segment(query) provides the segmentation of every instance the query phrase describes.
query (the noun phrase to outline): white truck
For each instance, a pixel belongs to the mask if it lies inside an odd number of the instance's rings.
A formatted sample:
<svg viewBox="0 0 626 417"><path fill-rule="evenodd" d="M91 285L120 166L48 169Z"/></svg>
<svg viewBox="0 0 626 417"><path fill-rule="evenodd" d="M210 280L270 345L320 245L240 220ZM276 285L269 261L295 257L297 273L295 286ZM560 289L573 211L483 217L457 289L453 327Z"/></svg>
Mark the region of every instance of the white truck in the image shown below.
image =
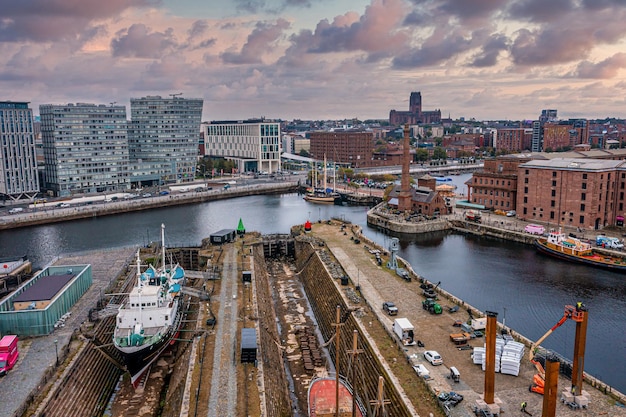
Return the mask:
<svg viewBox="0 0 626 417"><path fill-rule="evenodd" d="M416 344L414 337L414 327L407 318L399 318L394 320L393 327L394 332L398 337L404 346L410 346Z"/></svg>
<svg viewBox="0 0 626 417"><path fill-rule="evenodd" d="M597 246L601 246L606 248L617 249L622 249L624 248L624 244L618 239L613 237L609 237L602 235L598 235L596 238L596 244Z"/></svg>
<svg viewBox="0 0 626 417"><path fill-rule="evenodd" d="M487 317L482 317L484 318L475 318L471 319L471 328L474 330L482 330L486 329Z"/></svg>

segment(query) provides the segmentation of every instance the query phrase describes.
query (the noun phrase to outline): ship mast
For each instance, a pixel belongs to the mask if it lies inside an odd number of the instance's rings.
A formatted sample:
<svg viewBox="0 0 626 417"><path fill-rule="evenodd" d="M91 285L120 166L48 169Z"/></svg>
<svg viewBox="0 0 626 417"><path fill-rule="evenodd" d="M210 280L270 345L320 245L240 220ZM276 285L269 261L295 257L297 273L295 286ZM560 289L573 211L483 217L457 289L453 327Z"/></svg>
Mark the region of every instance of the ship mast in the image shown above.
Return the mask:
<svg viewBox="0 0 626 417"><path fill-rule="evenodd" d="M162 256L162 268L164 272L166 268L166 263L165 265L166 260L165 255L165 248L164 233L165 227L163 223L161 226L161 236Z"/></svg>
<svg viewBox="0 0 626 417"><path fill-rule="evenodd" d="M326 192L327 184L327 167L326 158L326 154L324 154L324 165L323 170L324 168L323 175L323 189L324 193Z"/></svg>

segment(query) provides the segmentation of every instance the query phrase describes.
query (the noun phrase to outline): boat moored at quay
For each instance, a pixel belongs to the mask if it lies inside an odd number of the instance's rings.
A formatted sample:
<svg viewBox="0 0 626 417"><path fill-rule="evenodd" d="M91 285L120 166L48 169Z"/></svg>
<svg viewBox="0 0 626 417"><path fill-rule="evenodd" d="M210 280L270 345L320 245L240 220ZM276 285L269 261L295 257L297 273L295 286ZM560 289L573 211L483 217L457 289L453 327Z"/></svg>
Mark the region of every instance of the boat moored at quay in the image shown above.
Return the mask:
<svg viewBox="0 0 626 417"><path fill-rule="evenodd" d="M164 225L161 226L162 248L161 264L159 268L149 265L145 271L141 273L141 261L137 252L137 280L125 303L121 305L117 313L115 330L113 336L113 343L116 349L122 353L127 370L131 376L131 383L136 387L142 377L151 365L169 345L173 340L178 332L183 320L183 309L181 298L185 275L183 268L179 264L167 266L165 254L164 235Z"/></svg>
<svg viewBox="0 0 626 417"><path fill-rule="evenodd" d="M548 236L544 238L540 238L535 241L535 245L538 250L543 253L560 259L616 271L626 271L626 258L604 254L594 250L589 242L585 242L575 237L567 236L560 230L549 232Z"/></svg>

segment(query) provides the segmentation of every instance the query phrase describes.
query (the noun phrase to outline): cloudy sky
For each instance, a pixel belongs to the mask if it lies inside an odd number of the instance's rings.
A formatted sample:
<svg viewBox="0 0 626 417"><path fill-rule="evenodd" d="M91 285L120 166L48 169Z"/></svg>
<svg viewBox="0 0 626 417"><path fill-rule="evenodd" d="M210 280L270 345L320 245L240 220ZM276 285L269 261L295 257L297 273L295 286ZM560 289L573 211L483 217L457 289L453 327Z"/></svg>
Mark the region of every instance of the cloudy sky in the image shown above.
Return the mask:
<svg viewBox="0 0 626 417"><path fill-rule="evenodd" d="M440 109L443 116L488 119L536 119L542 108L558 109L560 117L626 117L626 0L615 0L0 0L0 100L30 101L36 115L39 104L76 102L128 104L131 97L183 93L183 97L204 97L204 120L261 117L291 119L387 118L390 109L407 110L410 91L421 91L424 110Z"/></svg>

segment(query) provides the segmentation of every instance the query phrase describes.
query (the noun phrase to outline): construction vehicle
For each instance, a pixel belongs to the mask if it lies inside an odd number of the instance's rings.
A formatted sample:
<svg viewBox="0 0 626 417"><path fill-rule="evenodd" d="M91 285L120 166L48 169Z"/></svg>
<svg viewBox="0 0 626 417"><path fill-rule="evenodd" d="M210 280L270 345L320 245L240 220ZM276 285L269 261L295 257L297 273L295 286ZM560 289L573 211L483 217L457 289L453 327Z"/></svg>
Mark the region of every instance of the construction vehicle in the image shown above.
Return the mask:
<svg viewBox="0 0 626 417"><path fill-rule="evenodd" d="M552 327L536 342L532 344L529 350L529 358L537 370L537 374L533 377L533 381L528 390L543 395L544 393L545 371L541 363L534 358L536 352L539 345L551 335L554 331L565 323L569 318L577 323L576 340L576 349L583 349L578 356L575 351L573 364L572 381L573 390L578 383L582 384L582 365L584 361L584 346L586 335L586 310L583 304L579 302L576 307L569 305L565 305L564 313L560 320ZM581 333L579 325L584 322L584 329Z"/></svg>
<svg viewBox="0 0 626 417"><path fill-rule="evenodd" d="M460 346L462 345L466 345L468 342L472 337L473 336L469 333L465 332L460 332L456 333L451 333L450 336L451 341L456 345Z"/></svg>
<svg viewBox="0 0 626 417"><path fill-rule="evenodd" d="M432 314L442 314L442 309L441 305L437 303L434 299L430 298L427 299L422 301L422 306L424 310L426 310Z"/></svg>

